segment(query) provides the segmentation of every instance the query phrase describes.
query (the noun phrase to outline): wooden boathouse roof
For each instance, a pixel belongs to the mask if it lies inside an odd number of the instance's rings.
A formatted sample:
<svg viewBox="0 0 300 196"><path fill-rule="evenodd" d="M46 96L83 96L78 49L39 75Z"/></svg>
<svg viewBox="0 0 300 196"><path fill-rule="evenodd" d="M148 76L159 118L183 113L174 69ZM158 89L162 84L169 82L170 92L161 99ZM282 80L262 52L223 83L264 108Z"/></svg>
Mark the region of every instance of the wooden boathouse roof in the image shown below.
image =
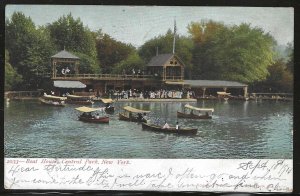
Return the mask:
<svg viewBox="0 0 300 196"><path fill-rule="evenodd" d="M61 51L56 54L50 57L52 58L67 59L80 59L80 58L76 56L65 50L63 50Z"/></svg>
<svg viewBox="0 0 300 196"><path fill-rule="evenodd" d="M218 88L222 88L226 87L231 88L237 88L246 87L249 85L238 82L232 81L213 80L212 80L184 80L185 85L188 85L192 87L205 87Z"/></svg>
<svg viewBox="0 0 300 196"><path fill-rule="evenodd" d="M181 64L182 65L184 66L184 64L181 60L180 58L173 54L169 53L167 54L162 54L152 57L150 61L147 65L147 66L151 67L164 66L166 63L167 62L173 57L175 57Z"/></svg>

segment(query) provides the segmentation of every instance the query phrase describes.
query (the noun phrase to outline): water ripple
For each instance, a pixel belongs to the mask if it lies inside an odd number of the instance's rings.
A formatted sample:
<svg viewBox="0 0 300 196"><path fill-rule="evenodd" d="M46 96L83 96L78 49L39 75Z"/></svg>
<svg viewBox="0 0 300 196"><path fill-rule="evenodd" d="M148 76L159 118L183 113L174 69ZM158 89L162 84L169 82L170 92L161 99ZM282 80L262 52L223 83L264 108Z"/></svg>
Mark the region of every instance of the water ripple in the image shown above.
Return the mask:
<svg viewBox="0 0 300 196"><path fill-rule="evenodd" d="M186 158L204 159L208 158L213 159L232 158L292 158L293 138L292 134L293 120L292 103L283 103L264 102L264 103L233 101L226 103L218 101L206 101L197 103L197 107L212 107L216 109L212 120L201 120L177 119L175 112L182 109L183 103L130 103L129 105L142 109L151 109L150 117L153 121L157 119L161 125L166 121L171 125L175 125L178 120L180 126L199 128L196 136L182 136L154 132L142 130L141 124L118 120L118 112L110 116L110 124L95 124L85 123L77 120L78 112L74 110L75 106L68 106L63 108L47 107L32 101L16 102L11 101L5 108L4 125L4 152L6 157L18 157L89 158ZM116 103L117 111L127 103ZM99 106L98 102L95 107Z"/></svg>

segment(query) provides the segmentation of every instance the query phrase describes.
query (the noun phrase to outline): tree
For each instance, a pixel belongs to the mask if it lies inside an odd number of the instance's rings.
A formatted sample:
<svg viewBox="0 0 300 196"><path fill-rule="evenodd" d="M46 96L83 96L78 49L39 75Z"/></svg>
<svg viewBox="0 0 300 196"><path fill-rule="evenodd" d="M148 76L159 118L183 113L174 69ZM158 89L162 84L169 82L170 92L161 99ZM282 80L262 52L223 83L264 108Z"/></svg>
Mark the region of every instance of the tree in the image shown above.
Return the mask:
<svg viewBox="0 0 300 196"><path fill-rule="evenodd" d="M121 42L117 41L109 36L108 34L102 33L100 29L97 33L96 41L96 45L98 57L98 61L101 63L102 67L102 72L105 73L110 73L115 69L116 65L122 61L123 61L128 58L128 57L131 53L135 52L135 48L131 45L129 44L125 44Z"/></svg>
<svg viewBox="0 0 300 196"><path fill-rule="evenodd" d="M123 72L129 74L129 70L131 75L131 69L135 69L136 71L141 70L141 71L144 70L144 66L145 64L144 62L139 56L136 52L134 52L130 54L127 59L123 60L115 66L113 71L114 73L123 74Z"/></svg>
<svg viewBox="0 0 300 196"><path fill-rule="evenodd" d="M288 69L293 75L294 71L294 47L292 43L288 43L288 45L286 51L288 55L288 59L287 66Z"/></svg>
<svg viewBox="0 0 300 196"><path fill-rule="evenodd" d="M23 79L22 88L27 89L31 89L38 88L39 81L42 80L40 73L49 72L50 70L49 57L53 54L54 48L53 44L51 43L49 33L46 29L42 28L37 29L31 19L20 12L16 12L12 14L11 20L7 19L6 22L5 32L6 30L5 42L7 50L9 51L11 62L17 72L22 75Z"/></svg>
<svg viewBox="0 0 300 196"><path fill-rule="evenodd" d="M268 67L269 75L265 80L255 84L254 88L258 89L259 91L274 92L289 92L289 93L293 91L293 77L292 73L288 69L284 59L278 59L275 63Z"/></svg>
<svg viewBox="0 0 300 196"><path fill-rule="evenodd" d="M51 38L53 42L56 46L56 51L60 50L65 49L71 52L75 53L84 58L81 62L85 67L86 70L98 72L100 71L100 67L99 63L97 59L96 42L94 32L90 31L88 27L84 27L82 22L81 22L80 18L74 19L70 13L66 16L64 15L54 22L46 27L49 30Z"/></svg>
<svg viewBox="0 0 300 196"><path fill-rule="evenodd" d="M233 26L225 26L221 24L215 24L214 28L206 28L211 29L207 36L202 35L204 38L197 42L193 54L193 62L195 70L196 78L207 79L230 80L248 83L265 80L268 74L268 66L272 64L274 55L273 48L275 44L274 38L268 34L264 33L262 29L256 27L252 29L249 24L244 24ZM197 34L192 36L197 38ZM200 40L195 38L194 38L194 40Z"/></svg>
<svg viewBox="0 0 300 196"><path fill-rule="evenodd" d="M83 53L77 52L73 53L80 58L79 67L78 65L79 71L79 73L100 73L100 67L98 66L94 66L98 64L96 59L92 58L88 55Z"/></svg>
<svg viewBox="0 0 300 196"><path fill-rule="evenodd" d="M9 59L9 54L8 50L5 49L5 91L10 90L12 89L20 83L22 82L22 76L17 73L14 69L9 62L10 58Z"/></svg>
<svg viewBox="0 0 300 196"><path fill-rule="evenodd" d="M197 44L205 43L206 42L211 41L218 32L222 29L226 28L224 24L219 22L217 22L210 20L206 22L207 21L203 20L200 22L192 22L187 26L188 32L191 36L192 40Z"/></svg>

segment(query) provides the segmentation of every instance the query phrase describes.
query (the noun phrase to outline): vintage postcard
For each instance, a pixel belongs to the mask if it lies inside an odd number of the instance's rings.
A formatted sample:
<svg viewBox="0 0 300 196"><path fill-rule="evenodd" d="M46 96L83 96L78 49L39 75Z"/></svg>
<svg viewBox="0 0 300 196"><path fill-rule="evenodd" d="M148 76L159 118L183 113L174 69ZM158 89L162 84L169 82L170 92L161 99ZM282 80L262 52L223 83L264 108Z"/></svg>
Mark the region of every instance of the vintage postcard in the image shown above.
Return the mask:
<svg viewBox="0 0 300 196"><path fill-rule="evenodd" d="M4 185L7 190L26 189L172 191L278 192L293 192L293 99L294 67L294 9L289 7L221 7L180 6L62 5L32 5L8 4L5 8L5 89L4 114L4 151L5 159Z"/></svg>

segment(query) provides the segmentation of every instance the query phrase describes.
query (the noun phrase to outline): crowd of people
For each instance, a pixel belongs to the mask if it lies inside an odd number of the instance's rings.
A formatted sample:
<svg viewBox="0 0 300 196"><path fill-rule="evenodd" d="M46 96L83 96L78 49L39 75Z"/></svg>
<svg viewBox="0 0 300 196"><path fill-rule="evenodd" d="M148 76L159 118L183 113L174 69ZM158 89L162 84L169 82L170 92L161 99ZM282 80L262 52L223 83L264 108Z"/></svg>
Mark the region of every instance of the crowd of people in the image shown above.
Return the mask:
<svg viewBox="0 0 300 196"><path fill-rule="evenodd" d="M185 90L166 90L162 89L153 91L146 91L148 90L143 91L128 89L130 90L121 90L123 91L115 90L110 90L108 93L109 97L115 99L127 99L132 98L151 99L170 99L195 98L195 94L193 91Z"/></svg>

